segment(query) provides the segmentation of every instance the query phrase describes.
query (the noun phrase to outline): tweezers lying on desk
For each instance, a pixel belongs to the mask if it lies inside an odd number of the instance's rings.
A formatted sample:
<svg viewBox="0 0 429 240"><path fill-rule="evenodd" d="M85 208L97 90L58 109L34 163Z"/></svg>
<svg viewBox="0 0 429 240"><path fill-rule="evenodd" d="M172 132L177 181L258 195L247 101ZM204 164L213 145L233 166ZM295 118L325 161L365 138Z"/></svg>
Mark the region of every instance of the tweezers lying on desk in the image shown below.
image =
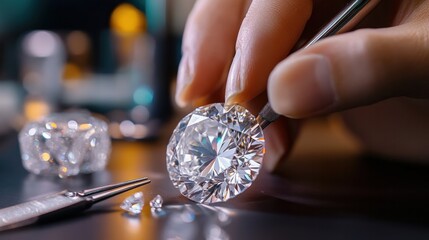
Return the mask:
<svg viewBox="0 0 429 240"><path fill-rule="evenodd" d="M0 231L13 228L19 227L37 222L46 218L52 218L60 215L82 211L89 208L96 203L146 184L150 183L150 180L146 177L142 178L105 186L75 192L66 190L39 198L35 200L23 203L2 209L0 209Z"/></svg>

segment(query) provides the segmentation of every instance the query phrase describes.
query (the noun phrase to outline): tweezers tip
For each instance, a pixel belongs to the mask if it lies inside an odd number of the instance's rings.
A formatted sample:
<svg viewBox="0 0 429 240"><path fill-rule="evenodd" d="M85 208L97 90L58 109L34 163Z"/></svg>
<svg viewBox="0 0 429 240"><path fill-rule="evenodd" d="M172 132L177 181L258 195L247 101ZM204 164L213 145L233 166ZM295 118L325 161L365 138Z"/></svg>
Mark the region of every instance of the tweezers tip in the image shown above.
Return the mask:
<svg viewBox="0 0 429 240"><path fill-rule="evenodd" d="M88 196L90 201L94 203L107 199L122 193L133 189L150 183L152 181L147 178L138 179L125 182L118 185L114 188L111 188L105 191L100 191L94 195Z"/></svg>
<svg viewBox="0 0 429 240"><path fill-rule="evenodd" d="M79 196L84 197L89 196L93 194L100 193L102 193L117 189L123 187L124 187L138 183L149 180L148 177L143 177L141 178L135 179L122 182L94 188L88 189L82 191L77 193Z"/></svg>

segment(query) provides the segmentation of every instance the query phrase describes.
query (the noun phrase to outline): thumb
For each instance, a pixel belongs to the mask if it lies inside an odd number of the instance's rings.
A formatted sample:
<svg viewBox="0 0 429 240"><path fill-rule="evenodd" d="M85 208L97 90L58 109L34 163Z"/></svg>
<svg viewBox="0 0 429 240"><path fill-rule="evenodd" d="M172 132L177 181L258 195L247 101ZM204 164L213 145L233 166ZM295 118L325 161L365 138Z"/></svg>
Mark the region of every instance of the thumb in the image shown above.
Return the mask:
<svg viewBox="0 0 429 240"><path fill-rule="evenodd" d="M374 103L390 97L403 96L425 98L429 98L429 45L427 41L428 32L427 27L408 24L395 27L382 29L361 30L328 38L308 48L298 51L277 65L271 74L268 83L268 94L270 103L276 112L292 118L302 118L341 110Z"/></svg>

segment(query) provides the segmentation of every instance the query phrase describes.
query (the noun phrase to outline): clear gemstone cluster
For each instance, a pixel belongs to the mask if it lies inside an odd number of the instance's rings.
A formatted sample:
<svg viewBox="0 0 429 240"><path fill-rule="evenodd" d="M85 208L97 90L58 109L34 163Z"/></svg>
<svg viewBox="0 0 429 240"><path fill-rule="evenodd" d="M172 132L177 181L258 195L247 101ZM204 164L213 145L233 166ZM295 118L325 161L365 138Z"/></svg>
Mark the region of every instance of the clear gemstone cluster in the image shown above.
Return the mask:
<svg viewBox="0 0 429 240"><path fill-rule="evenodd" d="M57 113L49 116L39 121L29 123L20 131L19 138L21 154L24 167L29 171L36 174L49 175L57 175L62 178L83 173L88 173L104 169L108 161L111 148L111 142L108 133L108 128L106 123L87 114L79 113Z"/></svg>
<svg viewBox="0 0 429 240"><path fill-rule="evenodd" d="M244 107L237 105L227 106L217 103L197 108L181 120L171 136L167 149L167 167L170 178L177 189L186 197L196 202L205 203L223 202L238 195L249 187L257 176L259 172L265 148L263 132L255 117Z"/></svg>
<svg viewBox="0 0 429 240"><path fill-rule="evenodd" d="M133 215L137 215L141 213L143 209L144 205L144 196L142 192L138 192L136 193L135 193L131 196L125 199L120 206L123 210L127 211L129 214Z"/></svg>
<svg viewBox="0 0 429 240"><path fill-rule="evenodd" d="M141 214L142 211L144 206L144 195L142 192L138 192L127 198L121 203L120 207L131 215L137 215ZM156 211L161 211L161 210L163 203L163 199L160 195L156 195L149 203L151 210Z"/></svg>

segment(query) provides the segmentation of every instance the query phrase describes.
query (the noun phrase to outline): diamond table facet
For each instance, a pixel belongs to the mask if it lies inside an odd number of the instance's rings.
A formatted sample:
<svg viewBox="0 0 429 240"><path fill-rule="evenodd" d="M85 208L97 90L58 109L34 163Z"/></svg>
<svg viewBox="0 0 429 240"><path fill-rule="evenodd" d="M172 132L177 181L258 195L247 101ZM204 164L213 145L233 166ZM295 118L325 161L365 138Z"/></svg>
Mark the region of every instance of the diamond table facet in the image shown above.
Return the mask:
<svg viewBox="0 0 429 240"><path fill-rule="evenodd" d="M32 173L46 175L57 175L62 178L79 174L80 173L90 173L104 169L108 161L111 148L111 142L108 133L108 128L106 123L87 114L73 112L75 113L59 113L48 116L40 121L30 122L20 131L19 138L22 161L25 168Z"/></svg>
<svg viewBox="0 0 429 240"><path fill-rule="evenodd" d="M260 169L265 147L263 132L256 119L247 109L238 105L225 106L219 103L199 107L181 120L171 136L167 149L167 168L171 179L174 185L183 195L196 202L205 203L223 202L238 195L249 187L258 175Z"/></svg>

